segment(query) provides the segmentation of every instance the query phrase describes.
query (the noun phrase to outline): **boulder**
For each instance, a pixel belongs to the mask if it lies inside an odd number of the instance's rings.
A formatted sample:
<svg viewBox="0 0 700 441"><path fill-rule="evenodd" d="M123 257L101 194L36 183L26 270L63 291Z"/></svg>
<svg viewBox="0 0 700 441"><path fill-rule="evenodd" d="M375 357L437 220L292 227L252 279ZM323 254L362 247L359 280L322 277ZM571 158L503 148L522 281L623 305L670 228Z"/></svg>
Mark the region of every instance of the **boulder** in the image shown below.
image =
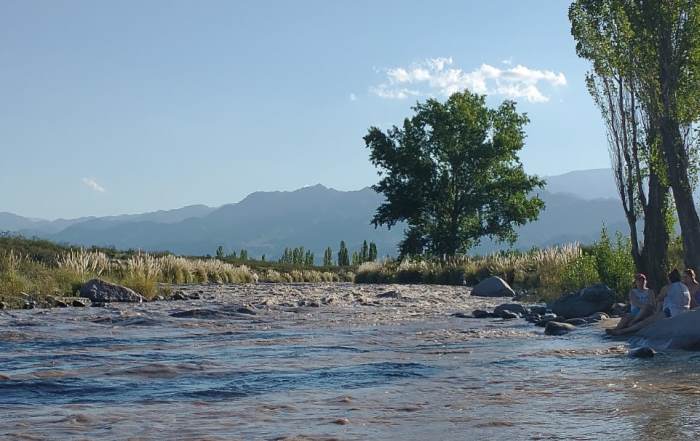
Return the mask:
<svg viewBox="0 0 700 441"><path fill-rule="evenodd" d="M585 325L589 323L586 318L574 318L570 319L567 319L563 322L576 326L580 326Z"/></svg>
<svg viewBox="0 0 700 441"><path fill-rule="evenodd" d="M472 316L475 318L487 318L492 317L492 314L484 310L475 310L472 312Z"/></svg>
<svg viewBox="0 0 700 441"><path fill-rule="evenodd" d="M92 279L84 284L80 290L80 295L87 298L92 302L132 302L139 303L143 302L143 297L131 289L123 286L104 281L100 279Z"/></svg>
<svg viewBox="0 0 700 441"><path fill-rule="evenodd" d="M76 299L73 300L71 304L74 307L86 307L88 303L85 300L76 298Z"/></svg>
<svg viewBox="0 0 700 441"><path fill-rule="evenodd" d="M652 348L644 346L644 347L637 348L629 352L629 356L633 358L652 358L655 356L656 352Z"/></svg>
<svg viewBox="0 0 700 441"><path fill-rule="evenodd" d="M545 335L557 336L566 334L572 331L577 327L571 324L558 322L554 321L550 321L546 323L544 331Z"/></svg>
<svg viewBox="0 0 700 441"><path fill-rule="evenodd" d="M531 313L534 314L543 315L548 313L548 310L546 306L542 306L537 305L533 306L529 307Z"/></svg>
<svg viewBox="0 0 700 441"><path fill-rule="evenodd" d="M614 303L610 310L610 315L614 317L620 317L630 312L630 307L628 304L624 303Z"/></svg>
<svg viewBox="0 0 700 441"><path fill-rule="evenodd" d="M681 313L674 317L670 318L663 318L656 321L641 329L631 338L630 343L634 346L648 346L657 350L670 349L677 349L696 350L700 349L700 318L700 309L696 309Z"/></svg>
<svg viewBox="0 0 700 441"><path fill-rule="evenodd" d="M551 306L552 311L556 314L568 319L569 318L587 317L597 312L609 312L614 302L615 294L610 288L603 284L598 284L583 289L577 293L566 294L554 302Z"/></svg>
<svg viewBox="0 0 700 441"><path fill-rule="evenodd" d="M0 310L6 309L8 308L6 304L4 302L0 302Z"/></svg>
<svg viewBox="0 0 700 441"><path fill-rule="evenodd" d="M496 307L493 312L495 315L499 315L503 311L509 311L523 316L527 315L531 312L522 305L517 303L505 303L507 304L502 304Z"/></svg>
<svg viewBox="0 0 700 441"><path fill-rule="evenodd" d="M490 297L513 297L515 294L514 290L502 279L496 276L492 276L479 282L471 291L471 296Z"/></svg>
<svg viewBox="0 0 700 441"><path fill-rule="evenodd" d="M459 318L471 318L473 317L463 312L455 312L457 313L453 313L451 316Z"/></svg>

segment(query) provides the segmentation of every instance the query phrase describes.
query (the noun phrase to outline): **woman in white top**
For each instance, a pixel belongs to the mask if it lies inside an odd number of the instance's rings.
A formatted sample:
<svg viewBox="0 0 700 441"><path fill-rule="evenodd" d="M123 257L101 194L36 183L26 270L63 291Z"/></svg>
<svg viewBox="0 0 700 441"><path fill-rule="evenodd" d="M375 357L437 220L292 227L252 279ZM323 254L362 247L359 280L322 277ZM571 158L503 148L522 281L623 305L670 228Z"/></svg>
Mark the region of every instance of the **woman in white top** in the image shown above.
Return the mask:
<svg viewBox="0 0 700 441"><path fill-rule="evenodd" d="M688 310L690 305L690 294L687 286L682 283L680 274L676 268L668 276L670 283L662 288L656 301L657 309L655 313L623 328L606 329L606 333L613 335L620 335L631 334L648 325L664 318L674 317L683 312Z"/></svg>
<svg viewBox="0 0 700 441"><path fill-rule="evenodd" d="M664 299L662 310L665 316L670 318L689 310L691 301L690 291L686 285L681 282L681 277L678 270L674 269L669 275L669 279L671 283Z"/></svg>

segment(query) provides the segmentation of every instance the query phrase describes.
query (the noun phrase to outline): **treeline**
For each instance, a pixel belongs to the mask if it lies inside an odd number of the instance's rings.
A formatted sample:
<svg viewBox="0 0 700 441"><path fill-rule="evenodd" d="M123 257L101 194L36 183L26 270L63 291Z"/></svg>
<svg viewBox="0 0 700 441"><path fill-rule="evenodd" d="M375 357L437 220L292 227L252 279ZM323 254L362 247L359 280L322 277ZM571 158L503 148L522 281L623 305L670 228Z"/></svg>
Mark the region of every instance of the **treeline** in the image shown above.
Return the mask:
<svg viewBox="0 0 700 441"><path fill-rule="evenodd" d="M364 240L361 247L357 250L350 252L344 240L340 240L338 252L335 254L330 246L325 249L321 263L322 267L331 267L335 266L342 267L357 266L363 263L376 261L378 257L378 253L376 244L370 241ZM316 266L315 255L312 251L302 246L292 248L286 247L277 262L281 264L293 266L303 266L307 267ZM221 244L216 251L215 257L220 260L227 261L252 262L267 262L265 253L258 259L250 258L247 249L241 249L237 254L235 250L227 254Z"/></svg>

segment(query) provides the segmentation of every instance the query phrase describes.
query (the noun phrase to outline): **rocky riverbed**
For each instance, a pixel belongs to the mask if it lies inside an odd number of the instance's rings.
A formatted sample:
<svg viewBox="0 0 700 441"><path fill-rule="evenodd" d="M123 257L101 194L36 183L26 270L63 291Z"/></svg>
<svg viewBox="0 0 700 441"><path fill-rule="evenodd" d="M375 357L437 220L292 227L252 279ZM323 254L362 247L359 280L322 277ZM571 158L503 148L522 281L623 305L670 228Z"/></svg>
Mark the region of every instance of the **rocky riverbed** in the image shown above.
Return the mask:
<svg viewBox="0 0 700 441"><path fill-rule="evenodd" d="M520 318L470 318L472 310L492 311L510 299L471 297L468 287L328 284L259 284L255 285L176 287L173 292L187 300L124 304L116 303L100 307L0 311L0 439L274 439L333 440L394 439L696 439L700 370L700 357L690 352L664 352L649 360L632 359L625 344L604 338L601 328L610 321L587 324L564 336L545 336L545 329Z"/></svg>

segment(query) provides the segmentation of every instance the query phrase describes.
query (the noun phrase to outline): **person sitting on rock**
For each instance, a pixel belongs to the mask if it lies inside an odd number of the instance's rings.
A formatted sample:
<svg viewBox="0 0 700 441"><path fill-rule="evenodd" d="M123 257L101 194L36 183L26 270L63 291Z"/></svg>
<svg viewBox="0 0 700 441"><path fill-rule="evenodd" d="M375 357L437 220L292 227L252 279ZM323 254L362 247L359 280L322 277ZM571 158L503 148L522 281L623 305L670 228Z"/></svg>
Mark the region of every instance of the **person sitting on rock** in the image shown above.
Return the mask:
<svg viewBox="0 0 700 441"><path fill-rule="evenodd" d="M656 300L657 307L656 312L652 315L624 328L607 329L606 332L611 335L624 335L633 333L652 323L665 318L670 318L689 310L690 302L690 294L687 286L682 283L680 273L676 268L667 275L670 283L661 289L659 296Z"/></svg>
<svg viewBox="0 0 700 441"><path fill-rule="evenodd" d="M629 293L630 313L626 314L619 322L616 329L622 329L632 325L654 314L655 311L654 292L647 287L647 277L643 274L639 273L635 277L634 283L635 287L631 289Z"/></svg>
<svg viewBox="0 0 700 441"><path fill-rule="evenodd" d="M668 276L671 283L664 299L662 311L667 318L674 317L681 313L690 309L691 298L689 289L681 280L680 272L675 268Z"/></svg>
<svg viewBox="0 0 700 441"><path fill-rule="evenodd" d="M691 303L690 308L694 309L700 306L700 284L696 279L694 270L690 269L685 269L683 276L683 282L688 288L690 293L691 299Z"/></svg>

